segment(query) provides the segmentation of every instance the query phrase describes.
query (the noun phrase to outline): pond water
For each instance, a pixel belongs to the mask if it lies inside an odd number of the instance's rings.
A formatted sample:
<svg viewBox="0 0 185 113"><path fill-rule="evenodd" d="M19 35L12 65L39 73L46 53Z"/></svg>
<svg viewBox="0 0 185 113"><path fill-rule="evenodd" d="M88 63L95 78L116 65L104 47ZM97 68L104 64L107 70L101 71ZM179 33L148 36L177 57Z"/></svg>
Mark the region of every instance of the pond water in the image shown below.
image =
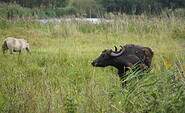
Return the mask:
<svg viewBox="0 0 185 113"><path fill-rule="evenodd" d="M47 23L56 23L60 22L75 21L80 21L89 22L93 24L108 23L110 23L112 21L110 20L99 18L46 18L44 19L37 19L38 22L39 20L39 22L44 24Z"/></svg>

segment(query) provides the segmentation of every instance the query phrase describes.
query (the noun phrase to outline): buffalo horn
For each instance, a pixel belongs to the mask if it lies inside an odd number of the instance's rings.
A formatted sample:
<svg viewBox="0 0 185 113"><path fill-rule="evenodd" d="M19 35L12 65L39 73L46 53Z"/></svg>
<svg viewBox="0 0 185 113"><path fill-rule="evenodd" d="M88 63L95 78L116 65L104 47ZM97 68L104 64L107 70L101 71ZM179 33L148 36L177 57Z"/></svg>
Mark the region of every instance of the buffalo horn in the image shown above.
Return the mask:
<svg viewBox="0 0 185 113"><path fill-rule="evenodd" d="M118 47L114 46L115 48L115 52L117 52L117 48Z"/></svg>
<svg viewBox="0 0 185 113"><path fill-rule="evenodd" d="M122 55L122 54L125 50L125 48L120 45L121 49L122 48L120 52L118 53L114 53L113 51L110 55L110 56L117 57L121 55Z"/></svg>

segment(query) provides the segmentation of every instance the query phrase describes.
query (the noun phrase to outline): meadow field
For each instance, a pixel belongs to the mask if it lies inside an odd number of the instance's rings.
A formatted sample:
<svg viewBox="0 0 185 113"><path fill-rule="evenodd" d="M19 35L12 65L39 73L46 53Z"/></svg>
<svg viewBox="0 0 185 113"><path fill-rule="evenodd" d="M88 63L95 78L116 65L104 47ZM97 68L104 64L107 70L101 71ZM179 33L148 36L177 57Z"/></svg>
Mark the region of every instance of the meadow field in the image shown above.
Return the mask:
<svg viewBox="0 0 185 113"><path fill-rule="evenodd" d="M183 113L185 110L185 39L185 19L173 17L169 18L149 18L141 16L137 17L129 17L124 15L119 17L114 17L111 23L92 24L87 22L72 21L74 22L51 23L43 24L38 22L30 21L14 22L0 21L0 45L2 45L5 38L9 37L24 38L30 43L30 48L31 54L24 52L20 55L17 53L10 55L9 51L4 55L0 49L0 111L3 113L58 113L149 113ZM152 67L150 73L142 73L143 77L141 79L137 79L140 73L127 72L127 87L123 89L121 85L121 81L117 75L117 70L113 67L98 68L91 65L92 60L96 59L104 49L114 49L114 46L125 45L128 44L135 44L150 47L154 52Z"/></svg>

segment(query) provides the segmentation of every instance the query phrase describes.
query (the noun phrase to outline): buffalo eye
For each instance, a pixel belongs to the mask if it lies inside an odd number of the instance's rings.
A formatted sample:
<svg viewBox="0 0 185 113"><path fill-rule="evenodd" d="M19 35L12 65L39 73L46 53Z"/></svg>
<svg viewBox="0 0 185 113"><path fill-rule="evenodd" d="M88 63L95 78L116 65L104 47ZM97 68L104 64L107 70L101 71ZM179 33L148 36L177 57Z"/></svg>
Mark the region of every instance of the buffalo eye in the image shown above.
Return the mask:
<svg viewBox="0 0 185 113"><path fill-rule="evenodd" d="M108 58L108 54L102 54L102 57L107 58Z"/></svg>

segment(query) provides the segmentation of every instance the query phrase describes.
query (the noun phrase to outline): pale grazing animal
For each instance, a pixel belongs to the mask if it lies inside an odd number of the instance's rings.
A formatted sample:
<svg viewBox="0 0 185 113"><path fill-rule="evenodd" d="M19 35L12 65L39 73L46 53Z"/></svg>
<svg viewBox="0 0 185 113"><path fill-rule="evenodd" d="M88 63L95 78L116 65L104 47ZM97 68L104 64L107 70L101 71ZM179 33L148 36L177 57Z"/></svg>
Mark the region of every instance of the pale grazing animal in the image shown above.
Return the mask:
<svg viewBox="0 0 185 113"><path fill-rule="evenodd" d="M3 53L4 55L5 51L9 49L11 55L13 52L19 52L19 54L22 54L20 53L26 49L26 50L29 54L30 50L29 43L26 43L28 42L24 39L18 39L11 37L9 37L4 40L4 44L2 46Z"/></svg>

